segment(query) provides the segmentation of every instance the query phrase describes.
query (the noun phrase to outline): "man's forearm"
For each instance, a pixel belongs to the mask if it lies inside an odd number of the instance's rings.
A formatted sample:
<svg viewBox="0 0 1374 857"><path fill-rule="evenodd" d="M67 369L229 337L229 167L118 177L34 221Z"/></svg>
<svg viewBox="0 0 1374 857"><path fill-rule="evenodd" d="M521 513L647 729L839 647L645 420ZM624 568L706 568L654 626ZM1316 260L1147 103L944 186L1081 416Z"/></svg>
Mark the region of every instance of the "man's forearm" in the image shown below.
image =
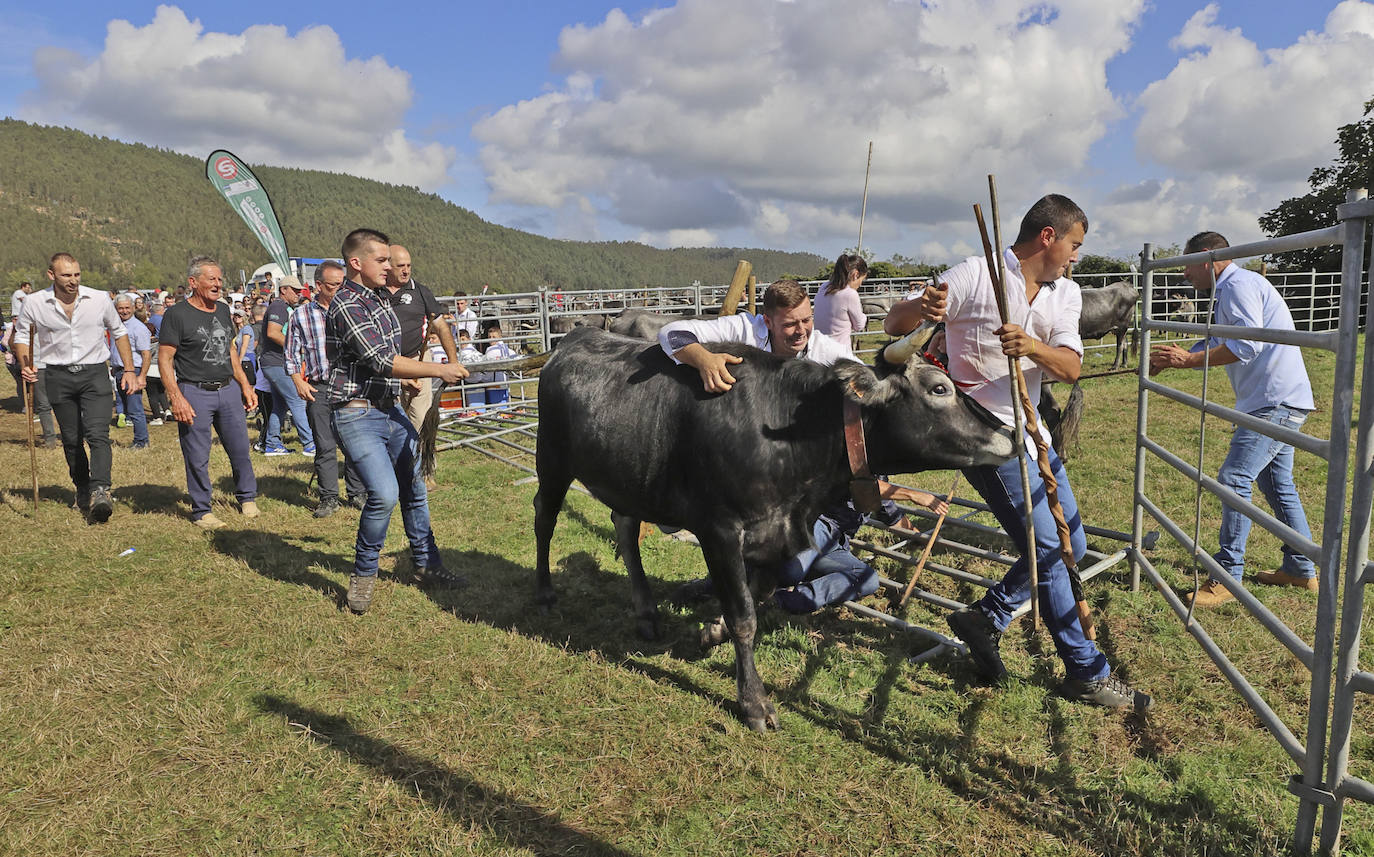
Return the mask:
<svg viewBox="0 0 1374 857"><path fill-rule="evenodd" d="M441 345L445 352L449 362L454 363L461 362L458 360L456 343L449 325L441 320L436 324L434 324L434 317L431 317L431 323L435 329Z"/></svg>

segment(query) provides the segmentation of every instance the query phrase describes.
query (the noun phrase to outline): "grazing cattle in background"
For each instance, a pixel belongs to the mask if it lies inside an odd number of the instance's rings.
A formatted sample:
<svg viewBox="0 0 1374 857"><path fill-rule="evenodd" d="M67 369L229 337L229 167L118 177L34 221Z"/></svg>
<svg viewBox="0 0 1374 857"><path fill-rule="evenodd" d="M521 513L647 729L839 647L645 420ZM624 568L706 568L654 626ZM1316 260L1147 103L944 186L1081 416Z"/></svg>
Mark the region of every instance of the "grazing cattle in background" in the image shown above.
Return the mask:
<svg viewBox="0 0 1374 857"><path fill-rule="evenodd" d="M612 316L598 313L589 313L576 315L555 315L550 318L550 333L554 335L564 335L579 327L592 327L604 330L608 328Z"/></svg>
<svg viewBox="0 0 1374 857"><path fill-rule="evenodd" d="M669 322L682 319L698 319L715 318L715 315L694 315L666 314L640 309L627 309L611 320L607 329L613 333L638 339L655 340L660 329Z"/></svg>
<svg viewBox="0 0 1374 857"><path fill-rule="evenodd" d="M1137 290L1130 282L1119 281L1100 288L1086 288L1081 290L1082 304L1079 326L1079 334L1082 339L1100 339L1110 333L1115 333L1117 342L1116 354L1111 369L1117 369L1125 363L1125 333L1132 332L1132 346L1134 351L1135 308L1137 301Z"/></svg>
<svg viewBox="0 0 1374 857"><path fill-rule="evenodd" d="M637 540L641 521L689 529L697 536L735 648L739 700L745 722L756 731L777 726L777 716L754 667L755 596L773 590L780 565L811 544L811 525L822 510L847 497L851 478L843 421L846 399L858 403L872 472L899 473L1001 463L1014 453L1011 435L998 420L959 391L946 373L916 357L904 367L883 367L881 377L865 365L848 361L828 367L806 360L784 358L744 345L719 343L706 347L745 358L730 369L737 381L726 395L707 394L695 369L674 364L657 345L584 327L565 336L544 368L539 381L538 490L534 500L537 545L536 600L545 607L557 601L550 579L549 544L569 485L575 478L612 510L619 548L628 570L640 634L658 635L658 611L644 576Z"/></svg>

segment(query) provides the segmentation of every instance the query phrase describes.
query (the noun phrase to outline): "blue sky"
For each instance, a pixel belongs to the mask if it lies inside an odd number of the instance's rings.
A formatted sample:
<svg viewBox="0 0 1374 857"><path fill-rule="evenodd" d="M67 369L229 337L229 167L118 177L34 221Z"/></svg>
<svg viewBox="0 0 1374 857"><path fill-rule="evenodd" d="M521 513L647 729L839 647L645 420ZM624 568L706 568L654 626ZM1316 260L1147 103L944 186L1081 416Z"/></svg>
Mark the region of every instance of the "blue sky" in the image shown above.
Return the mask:
<svg viewBox="0 0 1374 857"><path fill-rule="evenodd" d="M830 257L855 243L867 141L876 141L864 244L880 259L896 253L947 262L974 250L969 205L984 198L986 173L998 174L1007 232L1021 210L1043 192L1061 191L1079 200L1094 221L1086 250L1122 256L1137 252L1141 242L1174 243L1201 228L1220 228L1238 242L1259 237L1255 216L1304 188L1308 171L1332 158L1337 125L1357 120L1374 87L1374 1L1140 0L693 0L641 6L597 2L389 3L39 3L20 0L0 23L0 108L8 115L201 154L221 145L252 161L341 171L421 186L499 223L562 238L640 240L660 246L741 245L812 251Z"/></svg>

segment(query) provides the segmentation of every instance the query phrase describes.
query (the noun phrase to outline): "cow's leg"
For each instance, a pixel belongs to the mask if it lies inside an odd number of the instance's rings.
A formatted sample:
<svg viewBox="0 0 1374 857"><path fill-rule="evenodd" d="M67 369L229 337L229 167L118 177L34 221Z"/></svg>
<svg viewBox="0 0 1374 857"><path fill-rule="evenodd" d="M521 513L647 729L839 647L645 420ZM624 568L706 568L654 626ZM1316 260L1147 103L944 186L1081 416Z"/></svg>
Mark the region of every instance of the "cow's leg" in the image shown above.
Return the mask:
<svg viewBox="0 0 1374 857"><path fill-rule="evenodd" d="M641 638L649 640L658 639L660 635L659 614L645 575L641 558L639 541L641 520L613 512L611 516L615 528L618 550L627 569L631 585L632 598L636 619L636 629Z"/></svg>
<svg viewBox="0 0 1374 857"><path fill-rule="evenodd" d="M732 539L698 534L704 557L721 604L725 621L735 645L738 700L744 721L753 730L762 731L779 726L777 713L757 673L754 657L754 645L757 628L754 600L747 580L738 533Z"/></svg>
<svg viewBox="0 0 1374 857"><path fill-rule="evenodd" d="M537 549L535 601L539 606L547 608L556 603L557 597L552 585L549 558L551 542L557 519L572 479L564 474L553 474L541 472L547 468L542 468L539 477L539 487L533 501L535 514L534 520Z"/></svg>
<svg viewBox="0 0 1374 857"><path fill-rule="evenodd" d="M1116 370L1125 364L1125 346L1127 341L1125 335L1125 331L1118 331L1116 334L1117 343L1115 359L1111 367L1112 370Z"/></svg>

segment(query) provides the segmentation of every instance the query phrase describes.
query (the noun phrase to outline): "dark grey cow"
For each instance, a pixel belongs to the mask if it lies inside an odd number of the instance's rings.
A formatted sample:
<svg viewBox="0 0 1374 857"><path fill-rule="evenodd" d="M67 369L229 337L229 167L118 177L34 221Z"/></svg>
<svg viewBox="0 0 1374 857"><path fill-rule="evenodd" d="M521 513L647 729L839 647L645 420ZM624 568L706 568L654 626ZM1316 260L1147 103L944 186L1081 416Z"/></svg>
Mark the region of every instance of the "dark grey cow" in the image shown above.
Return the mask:
<svg viewBox="0 0 1374 857"><path fill-rule="evenodd" d="M745 358L730 368L738 383L725 395L706 394L696 369L675 365L655 344L581 327L563 339L543 370L539 383L538 490L534 500L537 545L536 600L543 606L557 601L550 579L549 544L569 485L575 478L612 510L619 548L628 570L640 634L658 636L658 611L644 576L637 539L641 521L689 529L697 536L735 648L738 694L745 722L756 731L777 726L777 715L754 667L755 598L774 589L780 565L810 544L811 525L822 510L847 496L851 477L842 422L845 399L859 403L872 472L900 473L998 463L1014 454L1010 433L992 416L960 392L943 371L917 358L903 367L874 369L848 360L830 368L802 359L786 359L740 344L714 344L708 347Z"/></svg>
<svg viewBox="0 0 1374 857"><path fill-rule="evenodd" d="M1082 289L1082 311L1080 316L1079 333L1082 339L1098 339L1115 332L1117 344L1116 353L1111 369L1115 369L1125 364L1125 333L1135 331L1135 308L1138 296L1136 288L1130 282L1118 281L1103 287Z"/></svg>
<svg viewBox="0 0 1374 857"><path fill-rule="evenodd" d="M623 311L611 321L607 329L612 333L644 340L654 340L661 328L669 322L681 319L699 319L712 318L716 316L698 315L668 314L633 308Z"/></svg>

